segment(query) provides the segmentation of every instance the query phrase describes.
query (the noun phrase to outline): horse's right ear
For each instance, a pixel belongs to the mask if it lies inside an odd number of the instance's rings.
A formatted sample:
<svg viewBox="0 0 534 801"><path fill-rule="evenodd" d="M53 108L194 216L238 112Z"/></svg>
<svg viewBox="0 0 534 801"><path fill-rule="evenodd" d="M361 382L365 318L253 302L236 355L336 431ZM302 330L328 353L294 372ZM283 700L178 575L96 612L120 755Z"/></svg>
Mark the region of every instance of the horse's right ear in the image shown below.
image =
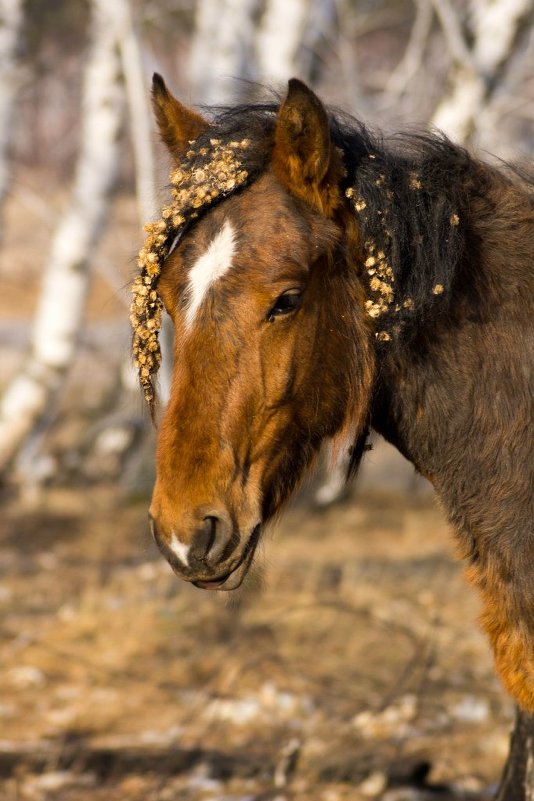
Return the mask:
<svg viewBox="0 0 534 801"><path fill-rule="evenodd" d="M188 147L189 143L196 138L209 127L209 123L199 114L180 103L169 91L163 78L156 72L153 76L152 91L152 103L156 119L162 140L169 150L172 156L179 160Z"/></svg>
<svg viewBox="0 0 534 801"><path fill-rule="evenodd" d="M288 84L288 93L279 110L274 134L273 167L276 176L291 192L316 207L329 218L340 203L339 183L344 171L340 156L331 139L327 112L320 100L304 83L297 79L291 79Z"/></svg>

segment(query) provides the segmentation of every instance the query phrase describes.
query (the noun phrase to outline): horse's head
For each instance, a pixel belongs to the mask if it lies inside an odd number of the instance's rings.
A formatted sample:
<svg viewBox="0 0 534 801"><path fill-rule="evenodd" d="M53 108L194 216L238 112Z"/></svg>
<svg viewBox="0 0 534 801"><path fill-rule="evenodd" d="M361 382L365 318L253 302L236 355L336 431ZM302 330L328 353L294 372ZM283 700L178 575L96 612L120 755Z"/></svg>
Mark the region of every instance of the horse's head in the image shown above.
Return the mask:
<svg viewBox="0 0 534 801"><path fill-rule="evenodd" d="M358 275L361 262L355 227L340 187L344 176L342 156L331 141L327 114L314 94L298 81L290 82L288 96L278 110L229 115L234 141L229 143L230 154L244 152L243 164L233 163L224 146L229 137L177 102L158 78L154 87L154 101L159 127L177 165L176 197L199 208L186 221L176 208L163 212L167 221L174 215L181 232L172 238L166 225L157 292L174 323L175 337L172 391L160 428L157 451L157 478L150 510L156 542L177 573L200 587L230 589L239 586L253 558L263 525L288 499L325 438L337 436L349 445L361 438L366 426L373 365L370 328ZM234 186L224 167L230 160L233 174L243 178L239 191L225 192L203 209L202 201L220 174L225 187ZM184 191L188 170L201 170L205 180ZM217 165L209 164L210 148L216 150ZM190 164L199 153L204 160L199 167Z"/></svg>

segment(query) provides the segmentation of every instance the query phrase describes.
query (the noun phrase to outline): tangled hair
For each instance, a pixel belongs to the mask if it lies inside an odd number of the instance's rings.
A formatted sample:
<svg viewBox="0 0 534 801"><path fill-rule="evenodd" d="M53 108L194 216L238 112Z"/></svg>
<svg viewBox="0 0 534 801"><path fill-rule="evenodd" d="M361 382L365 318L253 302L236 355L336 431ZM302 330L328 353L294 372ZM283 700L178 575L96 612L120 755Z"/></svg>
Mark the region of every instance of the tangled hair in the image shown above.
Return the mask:
<svg viewBox="0 0 534 801"><path fill-rule="evenodd" d="M377 321L376 338L380 342L409 337L414 330L416 321L447 311L465 249L468 215L466 184L473 183L480 167L465 150L453 144L445 136L426 134L402 134L386 144L377 137L372 137L364 127L358 123L358 130L338 131L344 151L352 162L345 192L356 214L364 253L364 281L367 293L366 312Z"/></svg>
<svg viewBox="0 0 534 801"><path fill-rule="evenodd" d="M153 413L155 400L153 378L159 367L161 356L158 336L161 326L162 303L156 288L164 262L183 235L189 224L214 203L231 194L246 183L250 173L243 168L242 155L250 145L250 139L223 142L213 136L206 141L204 136L191 143L180 168L174 169L170 176L172 202L163 208L160 219L145 226L147 236L138 258L139 273L133 283L130 321L133 329L132 350L146 402Z"/></svg>

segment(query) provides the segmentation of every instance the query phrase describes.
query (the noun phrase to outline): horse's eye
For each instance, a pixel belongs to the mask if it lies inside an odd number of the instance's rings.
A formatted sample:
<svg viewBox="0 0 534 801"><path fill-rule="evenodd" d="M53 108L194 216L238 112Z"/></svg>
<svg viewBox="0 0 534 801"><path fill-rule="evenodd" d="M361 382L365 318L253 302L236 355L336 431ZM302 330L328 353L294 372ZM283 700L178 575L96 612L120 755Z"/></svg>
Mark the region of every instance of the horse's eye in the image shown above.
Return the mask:
<svg viewBox="0 0 534 801"><path fill-rule="evenodd" d="M268 321L271 322L278 316L285 315L297 309L301 300L301 293L295 290L291 290L279 296L275 302L268 315Z"/></svg>

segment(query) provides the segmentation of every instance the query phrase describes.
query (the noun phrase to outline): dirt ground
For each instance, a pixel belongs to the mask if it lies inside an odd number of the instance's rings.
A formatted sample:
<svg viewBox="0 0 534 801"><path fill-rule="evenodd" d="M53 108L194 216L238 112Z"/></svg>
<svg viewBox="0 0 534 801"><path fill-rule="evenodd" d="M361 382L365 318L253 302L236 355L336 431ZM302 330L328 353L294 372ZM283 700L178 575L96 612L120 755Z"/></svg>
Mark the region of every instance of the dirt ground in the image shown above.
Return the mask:
<svg viewBox="0 0 534 801"><path fill-rule="evenodd" d="M259 801L356 801L367 798L407 801L436 798L489 798L505 756L513 707L493 676L489 648L476 626L477 598L463 581L448 529L432 498L361 491L351 503L317 514L297 505L265 538L258 565L244 588L234 593L208 593L180 582L159 555L146 530L146 501L118 500L115 490L95 488L84 491L52 490L30 511L14 500L5 503L0 524L0 727L0 797L5 801L47 800L76 801Z"/></svg>

